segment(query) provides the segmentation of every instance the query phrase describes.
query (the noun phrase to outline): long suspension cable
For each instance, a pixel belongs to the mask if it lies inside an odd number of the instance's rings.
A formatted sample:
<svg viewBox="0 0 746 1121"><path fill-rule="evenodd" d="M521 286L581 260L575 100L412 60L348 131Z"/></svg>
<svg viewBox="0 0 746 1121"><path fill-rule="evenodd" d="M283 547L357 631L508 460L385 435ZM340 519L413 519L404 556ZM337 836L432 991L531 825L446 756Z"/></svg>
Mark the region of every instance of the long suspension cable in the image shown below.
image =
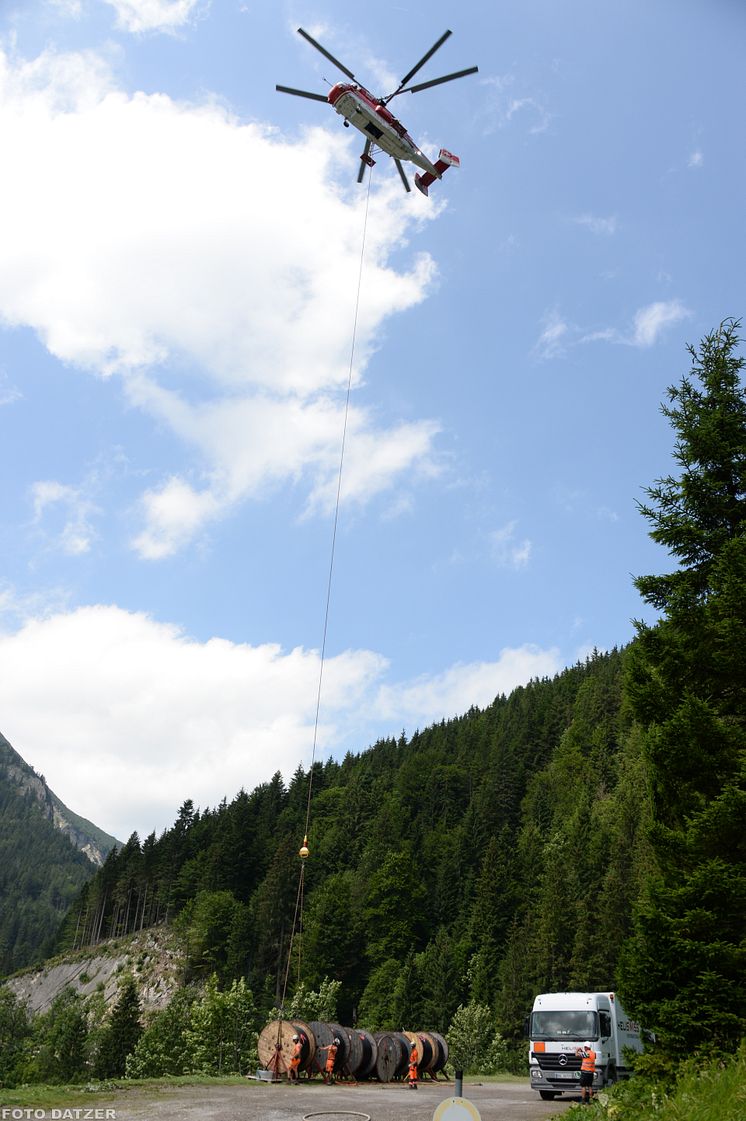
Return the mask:
<svg viewBox="0 0 746 1121"><path fill-rule="evenodd" d="M372 176L372 171L368 177L368 188L366 196L351 344L337 482L329 565L327 581L321 652L319 666L311 760L309 771L304 837L304 849L309 831L315 758L316 754L331 597L344 463L346 446L357 329L362 281ZM301 862L293 923L284 978L280 1011L283 1015L295 935L299 920L302 925L305 871L305 858ZM300 955L299 951L298 976L300 981Z"/></svg>
<svg viewBox="0 0 746 1121"><path fill-rule="evenodd" d="M364 259L372 175L372 170L368 177L368 189L366 197L355 306L349 364L342 436L340 454L327 586L317 693L311 761L308 786L305 829L306 836L309 828L313 778L313 770L317 746L319 719L327 637L335 554L348 423L357 329Z"/></svg>

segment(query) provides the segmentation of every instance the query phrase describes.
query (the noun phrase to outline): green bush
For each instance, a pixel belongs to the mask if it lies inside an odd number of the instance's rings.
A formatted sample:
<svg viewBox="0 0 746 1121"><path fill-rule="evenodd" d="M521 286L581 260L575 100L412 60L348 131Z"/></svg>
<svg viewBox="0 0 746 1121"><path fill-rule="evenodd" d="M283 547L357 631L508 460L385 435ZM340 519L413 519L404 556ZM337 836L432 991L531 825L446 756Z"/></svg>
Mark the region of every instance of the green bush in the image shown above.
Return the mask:
<svg viewBox="0 0 746 1121"><path fill-rule="evenodd" d="M188 1073L190 1069L189 1056L185 1034L191 1022L191 1010L197 996L195 989L185 988L177 991L168 1005L155 1016L138 1041L133 1052L126 1059L126 1077L131 1078L149 1078Z"/></svg>
<svg viewBox="0 0 746 1121"><path fill-rule="evenodd" d="M189 1025L185 1030L185 1040L192 1072L210 1075L245 1074L257 1065L258 1013L251 990L247 989L244 978L232 982L230 989L221 992L217 977L214 973L208 980L201 996L191 1007Z"/></svg>
<svg viewBox="0 0 746 1121"><path fill-rule="evenodd" d="M591 1108L574 1105L570 1111L581 1110L586 1121L687 1121L742 1121L746 1115L746 1042L735 1057L704 1062L694 1059L681 1065L673 1085L645 1075L638 1075L599 1095Z"/></svg>
<svg viewBox="0 0 746 1121"><path fill-rule="evenodd" d="M447 1034L449 1050L449 1064L454 1071L459 1070L466 1074L492 1074L506 1069L509 1062L508 1045L495 1026L493 1014L488 1006L472 1001L465 1005L460 1005L454 1016Z"/></svg>

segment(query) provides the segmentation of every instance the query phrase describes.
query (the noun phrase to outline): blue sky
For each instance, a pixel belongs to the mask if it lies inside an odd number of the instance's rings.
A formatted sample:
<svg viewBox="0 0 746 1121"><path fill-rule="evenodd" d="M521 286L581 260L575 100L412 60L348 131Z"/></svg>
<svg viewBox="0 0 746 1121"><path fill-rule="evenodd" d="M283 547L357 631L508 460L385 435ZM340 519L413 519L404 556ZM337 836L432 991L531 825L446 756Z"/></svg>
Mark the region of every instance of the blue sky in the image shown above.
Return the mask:
<svg viewBox="0 0 746 1121"><path fill-rule="evenodd" d="M646 616L632 577L667 566L635 507L646 485L671 469L672 433L658 405L690 365L685 348L728 316L743 316L744 6L734 0L584 0L373 6L253 0L6 0L0 6L0 435L4 460L0 492L0 729L73 809L122 837L168 826L185 797L207 806L310 759L338 465L363 231L366 235L318 742L322 759L489 703L496 694L632 638L634 617ZM417 80L479 64L479 74L390 103L428 156L444 146L462 158L429 195L405 194L391 161L379 155L369 189L355 185L361 139L328 106L275 93L275 82L322 92L341 75L294 30L303 25L377 94L388 93L447 27L455 32Z"/></svg>

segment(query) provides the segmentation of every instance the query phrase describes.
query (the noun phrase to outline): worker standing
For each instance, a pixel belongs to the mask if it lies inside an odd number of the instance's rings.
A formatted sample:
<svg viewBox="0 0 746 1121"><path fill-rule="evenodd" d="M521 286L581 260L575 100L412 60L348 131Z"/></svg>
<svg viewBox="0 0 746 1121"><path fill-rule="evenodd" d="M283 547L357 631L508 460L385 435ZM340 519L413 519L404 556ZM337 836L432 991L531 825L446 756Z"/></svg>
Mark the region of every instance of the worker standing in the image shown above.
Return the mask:
<svg viewBox="0 0 746 1121"><path fill-rule="evenodd" d="M299 1076L299 1067L301 1062L302 1052L302 1044L298 1035L293 1035L292 1039L293 1047L288 1068L288 1081L297 1083Z"/></svg>
<svg viewBox="0 0 746 1121"><path fill-rule="evenodd" d="M341 1041L335 1036L330 1044L324 1047L319 1048L320 1051L326 1051L327 1055L323 1077L325 1083L334 1084L334 1070L339 1046Z"/></svg>
<svg viewBox="0 0 746 1121"><path fill-rule="evenodd" d="M596 1064L596 1052L587 1044L577 1049L576 1054L581 1057L580 1085L581 1091L581 1100L583 1104L590 1104L593 1097L593 1083Z"/></svg>
<svg viewBox="0 0 746 1121"><path fill-rule="evenodd" d="M412 1042L409 1059L408 1085L410 1089L418 1089L418 1057L416 1043Z"/></svg>

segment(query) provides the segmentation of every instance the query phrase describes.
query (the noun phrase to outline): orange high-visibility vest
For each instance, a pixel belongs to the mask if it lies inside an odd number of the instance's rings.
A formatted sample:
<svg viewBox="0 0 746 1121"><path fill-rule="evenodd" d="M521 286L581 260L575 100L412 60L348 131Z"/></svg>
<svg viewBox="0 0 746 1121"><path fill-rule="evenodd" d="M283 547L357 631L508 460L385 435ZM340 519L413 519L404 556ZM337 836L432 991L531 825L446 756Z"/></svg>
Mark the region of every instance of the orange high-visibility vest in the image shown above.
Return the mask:
<svg viewBox="0 0 746 1121"><path fill-rule="evenodd" d="M592 1072L595 1070L596 1060L596 1053L592 1049L588 1054L584 1054L581 1064L581 1071Z"/></svg>

